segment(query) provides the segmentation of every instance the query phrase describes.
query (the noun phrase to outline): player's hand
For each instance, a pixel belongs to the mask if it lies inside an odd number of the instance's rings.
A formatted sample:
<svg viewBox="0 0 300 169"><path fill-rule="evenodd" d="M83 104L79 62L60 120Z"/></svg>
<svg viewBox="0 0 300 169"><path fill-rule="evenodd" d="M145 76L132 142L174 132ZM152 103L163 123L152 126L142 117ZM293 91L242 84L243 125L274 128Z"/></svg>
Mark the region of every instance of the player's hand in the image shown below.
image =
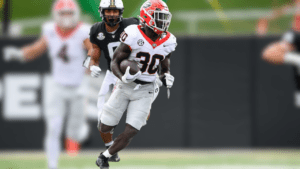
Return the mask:
<svg viewBox="0 0 300 169"><path fill-rule="evenodd" d="M25 61L23 51L20 49L15 47L9 46L7 48L6 46L3 50L4 60L7 62L15 60L16 61L23 62Z"/></svg>
<svg viewBox="0 0 300 169"><path fill-rule="evenodd" d="M91 67L90 65L91 76L95 78L99 77L101 72L101 71L100 67L93 65Z"/></svg>
<svg viewBox="0 0 300 169"><path fill-rule="evenodd" d="M174 80L175 79L174 76L170 75L172 74L167 73L163 74L165 75L166 83L167 88L171 88L173 86Z"/></svg>
<svg viewBox="0 0 300 169"><path fill-rule="evenodd" d="M130 66L128 66L125 73L122 77L122 81L125 83L129 83L134 81L135 80L141 75L141 71L138 71L136 74L132 75L131 75L129 71L130 71Z"/></svg>

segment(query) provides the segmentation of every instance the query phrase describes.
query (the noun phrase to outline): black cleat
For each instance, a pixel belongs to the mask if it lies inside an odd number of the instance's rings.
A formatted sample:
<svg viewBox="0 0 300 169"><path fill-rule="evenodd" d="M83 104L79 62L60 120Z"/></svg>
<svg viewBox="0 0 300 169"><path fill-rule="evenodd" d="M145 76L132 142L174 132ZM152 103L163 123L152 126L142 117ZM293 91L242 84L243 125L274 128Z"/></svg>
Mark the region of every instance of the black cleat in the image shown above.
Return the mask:
<svg viewBox="0 0 300 169"><path fill-rule="evenodd" d="M109 167L108 158L107 158L101 153L98 157L96 161L96 165L99 167L101 168L99 169L109 169Z"/></svg>
<svg viewBox="0 0 300 169"><path fill-rule="evenodd" d="M120 160L120 158L117 152L116 154L115 154L108 159L108 161L113 162L119 162Z"/></svg>

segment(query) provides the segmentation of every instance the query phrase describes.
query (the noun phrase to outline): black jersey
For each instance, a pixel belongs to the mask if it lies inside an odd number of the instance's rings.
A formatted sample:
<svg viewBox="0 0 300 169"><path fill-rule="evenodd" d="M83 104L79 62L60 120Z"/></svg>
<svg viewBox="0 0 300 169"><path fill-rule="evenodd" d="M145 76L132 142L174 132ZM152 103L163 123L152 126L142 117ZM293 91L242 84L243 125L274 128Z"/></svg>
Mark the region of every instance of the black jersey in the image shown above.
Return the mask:
<svg viewBox="0 0 300 169"><path fill-rule="evenodd" d="M285 41L286 41L295 46L297 52L300 52L300 32L297 32L293 30L292 30L288 31L288 32L284 34L283 39ZM300 91L300 67L293 66L294 80L296 87L297 90Z"/></svg>
<svg viewBox="0 0 300 169"><path fill-rule="evenodd" d="M97 45L101 50L101 52L104 52L104 55L107 61L109 71L110 69L111 71L110 65L113 54L116 48L119 46L120 42L120 35L124 30L127 26L134 24L139 24L139 19L135 18L131 17L133 18L125 18L120 22L119 27L114 33L109 33L106 31L105 24L104 22L100 22L96 23L91 27L90 34L90 40L92 43Z"/></svg>

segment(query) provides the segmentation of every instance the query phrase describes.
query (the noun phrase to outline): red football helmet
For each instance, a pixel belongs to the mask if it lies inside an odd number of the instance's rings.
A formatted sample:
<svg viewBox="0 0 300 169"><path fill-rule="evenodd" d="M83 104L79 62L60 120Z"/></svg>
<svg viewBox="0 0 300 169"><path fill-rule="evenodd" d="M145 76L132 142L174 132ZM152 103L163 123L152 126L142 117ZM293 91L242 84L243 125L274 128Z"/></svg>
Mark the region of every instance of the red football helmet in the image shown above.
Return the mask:
<svg viewBox="0 0 300 169"><path fill-rule="evenodd" d="M168 7L165 2L164 2L161 0L147 0L142 6L140 9L140 16L139 16L141 23L145 23L149 28L153 29L154 32L158 34L162 34L162 33L167 31L170 24L172 15L171 14L169 11Z"/></svg>
<svg viewBox="0 0 300 169"><path fill-rule="evenodd" d="M56 0L56 2L54 3L52 11L54 19L58 26L64 28L70 28L74 27L78 24L80 17L80 10L78 4L73 0ZM67 15L63 13L67 13L69 15Z"/></svg>

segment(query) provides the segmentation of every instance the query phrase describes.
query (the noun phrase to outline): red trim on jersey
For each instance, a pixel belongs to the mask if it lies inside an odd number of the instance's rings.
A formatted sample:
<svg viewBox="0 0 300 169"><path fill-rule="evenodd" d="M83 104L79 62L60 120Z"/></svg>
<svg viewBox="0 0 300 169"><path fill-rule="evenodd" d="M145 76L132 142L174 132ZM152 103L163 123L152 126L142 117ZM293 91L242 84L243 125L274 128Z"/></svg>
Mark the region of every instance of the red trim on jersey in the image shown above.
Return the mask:
<svg viewBox="0 0 300 169"><path fill-rule="evenodd" d="M131 46L127 45L130 49L131 52L132 50Z"/></svg>
<svg viewBox="0 0 300 169"><path fill-rule="evenodd" d="M171 34L168 32L167 31L167 35L162 39L158 38L154 43L141 29L141 25L138 25L138 28L143 37L146 39L153 48L154 49L163 43L168 40ZM156 44L156 46L153 46L153 44Z"/></svg>
<svg viewBox="0 0 300 169"><path fill-rule="evenodd" d="M65 40L71 37L72 37L73 33L74 35L76 31L81 27L82 23L80 23L82 22L78 23L76 27L71 30L67 32L63 32L61 29L61 27L60 29L56 23L55 25L55 31L59 36L61 39Z"/></svg>

